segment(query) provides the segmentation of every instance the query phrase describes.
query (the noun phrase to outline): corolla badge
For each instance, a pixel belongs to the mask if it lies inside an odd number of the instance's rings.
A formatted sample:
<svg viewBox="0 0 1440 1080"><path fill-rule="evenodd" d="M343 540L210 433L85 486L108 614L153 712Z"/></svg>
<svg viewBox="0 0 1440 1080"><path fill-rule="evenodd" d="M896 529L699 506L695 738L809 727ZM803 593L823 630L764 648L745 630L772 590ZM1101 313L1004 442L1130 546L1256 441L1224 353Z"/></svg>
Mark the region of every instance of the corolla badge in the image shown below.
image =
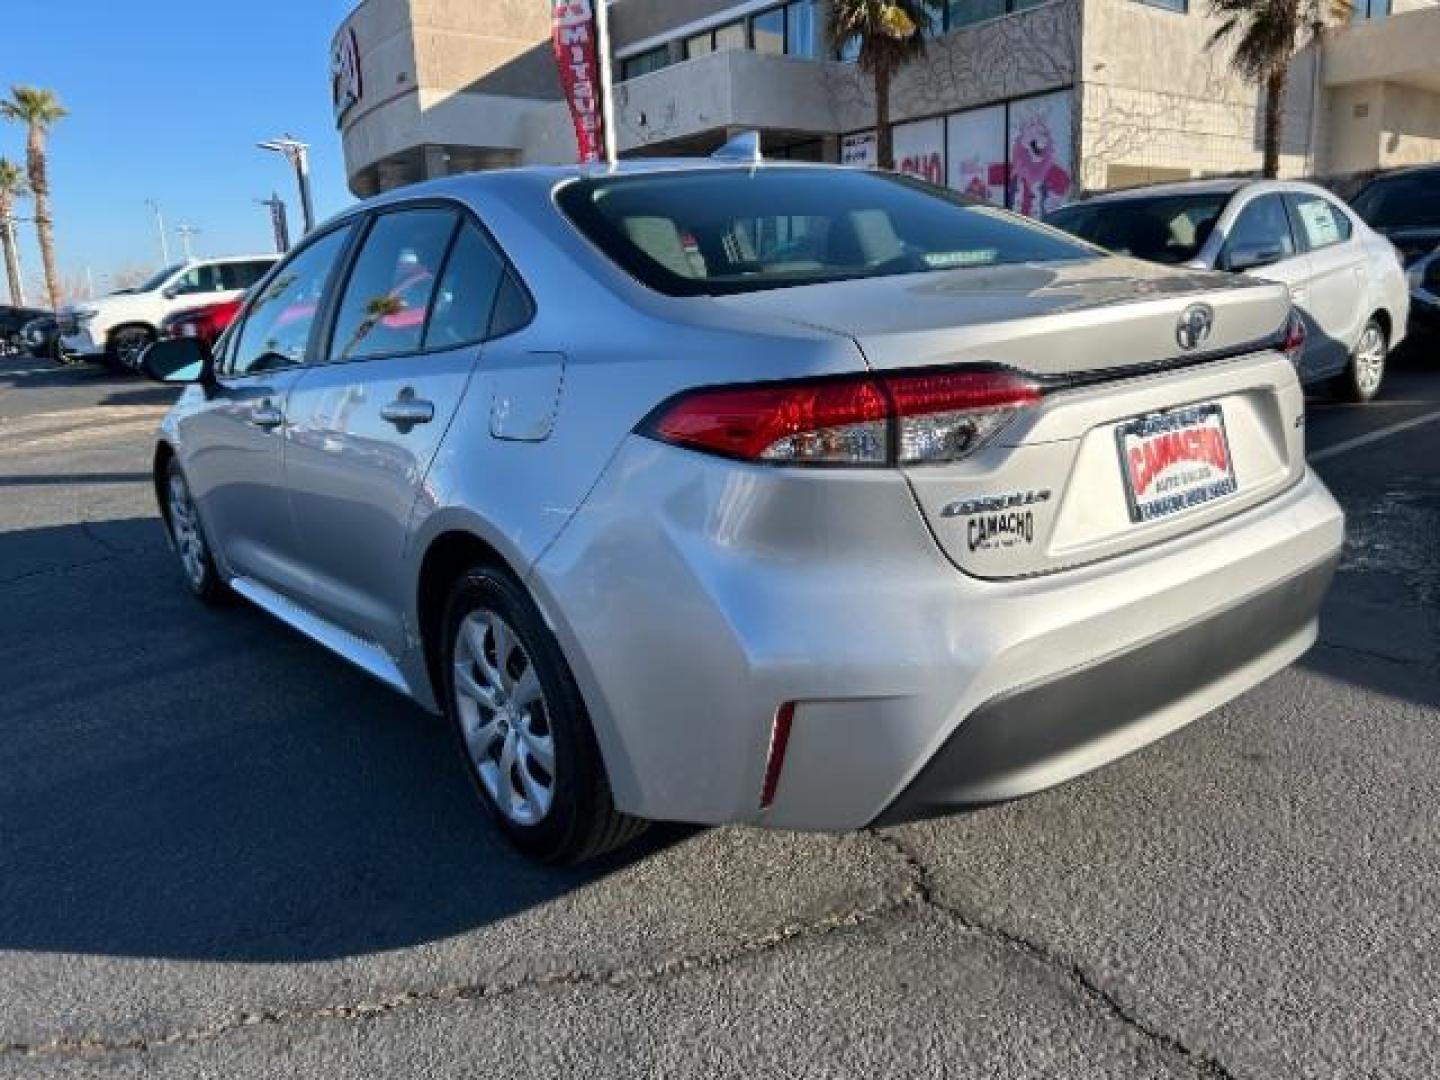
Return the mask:
<svg viewBox="0 0 1440 1080"><path fill-rule="evenodd" d="M1178 343L1182 350L1189 351L1196 349L1208 340L1212 332L1214 321L1214 310L1207 304L1194 304L1187 308L1180 317L1176 333Z"/></svg>

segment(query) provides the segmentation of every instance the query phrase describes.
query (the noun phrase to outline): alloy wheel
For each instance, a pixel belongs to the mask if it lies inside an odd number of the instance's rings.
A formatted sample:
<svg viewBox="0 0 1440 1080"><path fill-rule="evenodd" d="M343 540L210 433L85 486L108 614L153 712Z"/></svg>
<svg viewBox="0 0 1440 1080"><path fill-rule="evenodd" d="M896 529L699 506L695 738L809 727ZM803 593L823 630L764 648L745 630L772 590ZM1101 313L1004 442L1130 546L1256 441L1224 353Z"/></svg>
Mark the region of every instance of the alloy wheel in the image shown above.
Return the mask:
<svg viewBox="0 0 1440 1080"><path fill-rule="evenodd" d="M176 473L169 477L169 502L171 531L177 553L188 581L197 591L204 587L207 570L207 555L204 537L200 527L197 513L184 478Z"/></svg>
<svg viewBox="0 0 1440 1080"><path fill-rule="evenodd" d="M1383 378L1386 360L1386 343L1383 331L1373 323L1366 327L1357 346L1354 358L1355 380L1358 388L1365 397L1373 396L1378 390Z"/></svg>
<svg viewBox="0 0 1440 1080"><path fill-rule="evenodd" d="M460 624L454 650L455 704L466 749L484 788L496 807L512 823L530 827L545 819L553 803L556 787L554 742L545 695L534 662L513 628L497 613L482 609L471 613Z"/></svg>
<svg viewBox="0 0 1440 1080"><path fill-rule="evenodd" d="M138 369L140 357L149 343L148 337L142 332L137 332L122 334L116 341L115 350L117 358L123 366L133 369Z"/></svg>

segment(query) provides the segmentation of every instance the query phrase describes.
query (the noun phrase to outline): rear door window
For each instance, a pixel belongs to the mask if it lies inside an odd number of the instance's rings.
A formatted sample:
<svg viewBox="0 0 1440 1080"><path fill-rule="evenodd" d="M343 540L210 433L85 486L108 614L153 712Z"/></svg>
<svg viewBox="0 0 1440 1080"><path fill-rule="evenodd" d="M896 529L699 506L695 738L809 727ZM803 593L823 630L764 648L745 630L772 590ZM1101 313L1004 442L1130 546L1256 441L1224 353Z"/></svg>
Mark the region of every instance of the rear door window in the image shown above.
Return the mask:
<svg viewBox="0 0 1440 1080"><path fill-rule="evenodd" d="M1329 200L1318 195L1302 194L1287 195L1302 245L1306 251L1319 250L1348 240L1352 236L1353 227L1349 217Z"/></svg>
<svg viewBox="0 0 1440 1080"><path fill-rule="evenodd" d="M418 353L423 345L425 325L440 268L458 222L454 210L440 208L417 208L384 213L376 218L355 261L340 304L329 347L329 362Z"/></svg>
<svg viewBox="0 0 1440 1080"><path fill-rule="evenodd" d="M225 291L242 291L249 288L258 282L274 263L268 262L239 262L220 264L219 271L222 287Z"/></svg>

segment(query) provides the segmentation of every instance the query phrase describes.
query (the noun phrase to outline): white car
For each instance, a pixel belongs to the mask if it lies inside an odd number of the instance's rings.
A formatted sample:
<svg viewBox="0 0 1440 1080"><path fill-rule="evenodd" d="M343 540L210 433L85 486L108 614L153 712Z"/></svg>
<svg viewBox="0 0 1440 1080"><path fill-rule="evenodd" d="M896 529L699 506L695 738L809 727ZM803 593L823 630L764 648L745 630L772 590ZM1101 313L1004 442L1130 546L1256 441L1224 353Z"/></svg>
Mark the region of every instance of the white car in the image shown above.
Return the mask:
<svg viewBox="0 0 1440 1080"><path fill-rule="evenodd" d="M1333 194L1317 186L1301 182L1224 179L1153 185L1104 194L1059 210L1047 218L1048 223L1112 251L1170 265L1236 272L1286 285L1310 332L1300 372L1306 384L1326 383L1341 397L1363 402L1374 398L1380 389L1389 352L1405 337L1411 299L1398 250Z"/></svg>
<svg viewBox="0 0 1440 1080"><path fill-rule="evenodd" d="M61 309L57 314L63 349L74 356L102 361L114 367L136 369L141 352L158 337L158 328L165 316L203 301L217 301L238 298L268 272L279 257L274 254L241 256L193 261L174 265L161 270L139 286Z"/></svg>

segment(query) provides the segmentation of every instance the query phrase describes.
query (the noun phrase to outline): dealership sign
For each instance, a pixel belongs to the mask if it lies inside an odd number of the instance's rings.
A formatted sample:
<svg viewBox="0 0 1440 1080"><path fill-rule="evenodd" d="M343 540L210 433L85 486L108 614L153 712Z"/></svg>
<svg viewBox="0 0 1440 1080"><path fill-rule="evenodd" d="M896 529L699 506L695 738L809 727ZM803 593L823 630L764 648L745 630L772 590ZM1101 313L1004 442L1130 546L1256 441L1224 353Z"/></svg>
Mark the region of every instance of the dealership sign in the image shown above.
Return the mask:
<svg viewBox="0 0 1440 1080"><path fill-rule="evenodd" d="M582 163L594 163L603 159L605 139L601 94L602 76L594 0L554 0L552 12L553 33L552 44L561 80L574 122L578 151L578 160Z"/></svg>
<svg viewBox="0 0 1440 1080"><path fill-rule="evenodd" d="M332 101L335 119L338 124L347 111L361 99L363 88L357 41L353 27L348 27L336 38L332 48L331 67Z"/></svg>

